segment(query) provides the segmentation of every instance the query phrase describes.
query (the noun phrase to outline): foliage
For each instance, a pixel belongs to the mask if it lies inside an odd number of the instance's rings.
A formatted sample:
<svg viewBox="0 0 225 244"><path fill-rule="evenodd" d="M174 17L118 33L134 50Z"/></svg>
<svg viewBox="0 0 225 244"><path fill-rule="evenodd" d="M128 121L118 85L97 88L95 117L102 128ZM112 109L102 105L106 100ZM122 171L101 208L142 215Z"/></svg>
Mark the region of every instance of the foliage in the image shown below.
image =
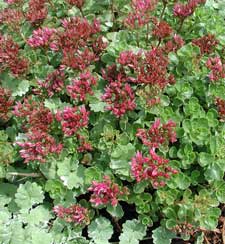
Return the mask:
<svg viewBox="0 0 225 244"><path fill-rule="evenodd" d="M225 49L224 0L183 0L179 1L161 0L0 0L0 225L0 244L40 243L47 244L88 244L125 243L136 244L153 239L154 244L170 244L174 239L189 240L197 244L204 243L204 239L216 234L222 238L220 231L225 199L225 131Z"/></svg>

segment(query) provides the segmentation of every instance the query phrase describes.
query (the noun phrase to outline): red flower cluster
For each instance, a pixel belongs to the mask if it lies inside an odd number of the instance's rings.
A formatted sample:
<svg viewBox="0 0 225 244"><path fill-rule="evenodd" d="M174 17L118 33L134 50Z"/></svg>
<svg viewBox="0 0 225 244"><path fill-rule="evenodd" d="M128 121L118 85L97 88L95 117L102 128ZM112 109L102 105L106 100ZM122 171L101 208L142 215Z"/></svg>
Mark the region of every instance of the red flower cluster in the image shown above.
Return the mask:
<svg viewBox="0 0 225 244"><path fill-rule="evenodd" d="M80 9L81 9L84 4L85 1L83 0L67 0L69 4L73 5Z"/></svg>
<svg viewBox="0 0 225 244"><path fill-rule="evenodd" d="M147 146L149 150L149 157L144 157L141 152L137 152L136 156L132 158L131 165L131 172L135 179L139 182L143 180L151 180L153 187L157 188L157 187L165 185L165 180L170 178L170 174L176 174L178 170L175 170L168 166L169 160L163 158L156 154L155 149L159 148L159 146L165 143L172 142L172 143L176 141L175 122L169 121L165 124L161 124L159 119L154 122L154 123L148 131L142 129L138 129L137 136L141 139L143 144Z"/></svg>
<svg viewBox="0 0 225 244"><path fill-rule="evenodd" d="M132 0L132 1L131 5L133 9L139 13L144 13L149 12L154 10L158 2L158 0Z"/></svg>
<svg viewBox="0 0 225 244"><path fill-rule="evenodd" d="M128 189L124 187L123 190L120 190L120 188L118 184L112 182L109 176L104 176L104 180L101 182L99 182L93 181L91 186L88 190L92 192L93 192L91 196L90 202L94 203L95 205L96 206L108 204L112 204L110 205L115 206L118 204L118 198L122 195L124 195L128 193L127 190Z"/></svg>
<svg viewBox="0 0 225 244"><path fill-rule="evenodd" d="M143 144L151 148L159 148L160 145L171 142L172 143L176 142L176 134L175 130L176 124L172 121L171 120L169 121L165 124L161 124L160 119L157 119L150 128L150 129L146 131L145 129L139 129L138 128L137 137L140 138Z"/></svg>
<svg viewBox="0 0 225 244"><path fill-rule="evenodd" d="M14 115L21 118L25 119L26 123L26 128L23 128L27 131L34 133L37 131L47 132L53 121L53 116L51 112L48 108L45 108L43 103L39 103L35 101L28 98L27 100L25 97L23 104L21 102L17 102L15 106L14 107Z"/></svg>
<svg viewBox="0 0 225 244"><path fill-rule="evenodd" d="M211 73L209 75L209 79L212 81L216 81L220 79L225 78L225 64L223 64L220 58L221 57L217 57L213 58L212 57L208 59L206 63L206 67L210 69L211 71Z"/></svg>
<svg viewBox="0 0 225 244"><path fill-rule="evenodd" d="M165 44L162 48L162 49L165 53L174 52L175 52L183 46L185 42L184 41L181 36L180 36L176 34L174 34L173 38L165 43Z"/></svg>
<svg viewBox="0 0 225 244"><path fill-rule="evenodd" d="M28 66L28 61L24 58L20 57L19 52L19 47L11 38L5 37L0 34L0 72L4 71L5 69L9 68L13 74L17 76L22 74L27 70Z"/></svg>
<svg viewBox="0 0 225 244"><path fill-rule="evenodd" d="M56 29L52 28L45 27L43 28L38 28L38 29L33 31L32 37L29 38L27 42L28 44L29 45L34 48L41 47L48 47L49 43L50 44L52 36L56 33Z"/></svg>
<svg viewBox="0 0 225 244"><path fill-rule="evenodd" d="M29 6L28 13L26 15L26 19L33 25L38 25L42 23L47 16L48 12L48 10L46 6L46 0L30 0L29 2Z"/></svg>
<svg viewBox="0 0 225 244"><path fill-rule="evenodd" d="M45 81L38 81L38 83L42 88L46 89L48 96L51 97L56 93L61 91L62 90L64 86L65 76L63 69L59 69L61 68L54 70L52 73L48 74L47 79L46 77Z"/></svg>
<svg viewBox="0 0 225 244"><path fill-rule="evenodd" d="M51 49L56 51L61 50L63 54L62 63L64 65L75 69L82 70L86 68L94 61L98 60L98 56L105 47L106 47L101 38L96 36L97 33L100 32L100 23L95 19L91 25L85 18L75 17L66 19L62 20L62 25L65 31L58 31L58 37L51 45Z"/></svg>
<svg viewBox="0 0 225 244"><path fill-rule="evenodd" d="M50 110L44 107L44 103L39 103L35 101L30 98L26 99L25 97L24 103L18 102L14 107L14 114L18 117L23 119L25 124L24 128L27 132L26 134L28 141L24 142L16 142L21 148L20 153L21 157L25 159L25 163L36 160L42 163L46 162L46 158L49 154L54 153L59 154L63 148L62 144L57 144L55 138L49 134L50 127L53 121L53 116Z"/></svg>
<svg viewBox="0 0 225 244"><path fill-rule="evenodd" d="M198 5L206 2L206 0L189 0L187 4L177 3L174 5L173 13L174 11L174 16L175 16L181 19L184 19L189 16L193 14L195 10L198 6Z"/></svg>
<svg viewBox="0 0 225 244"><path fill-rule="evenodd" d="M8 120L10 116L10 112L12 108L14 101L11 96L11 92L8 90L1 87L0 88L0 118L1 120L6 121Z"/></svg>
<svg viewBox="0 0 225 244"><path fill-rule="evenodd" d="M173 30L170 26L166 21L162 21L158 22L157 20L153 20L154 26L153 30L152 31L152 35L160 40L161 40L168 37L172 34Z"/></svg>
<svg viewBox="0 0 225 244"><path fill-rule="evenodd" d="M110 82L108 86L106 86L105 91L105 92L102 97L102 100L106 102L108 105L107 109L112 111L113 113L116 117L120 117L126 113L127 111L131 111L135 109L136 106L135 101L135 95L133 90L131 86L123 80L122 74L118 74L117 79L117 80L112 81L110 78L109 82Z"/></svg>
<svg viewBox="0 0 225 244"><path fill-rule="evenodd" d="M148 84L155 85L163 89L170 81L167 70L167 67L169 63L168 58L169 57L165 56L162 50L158 48L153 48L152 50L145 52L145 57L141 65L140 65L138 74L137 79L138 83Z"/></svg>
<svg viewBox="0 0 225 244"><path fill-rule="evenodd" d="M77 137L77 138L79 141L79 145L80 145L77 150L77 151L81 153L91 151L93 150L93 148L90 142L87 141L86 137L78 134Z"/></svg>
<svg viewBox="0 0 225 244"><path fill-rule="evenodd" d="M216 98L215 103L217 106L220 118L222 121L225 121L225 100L220 98Z"/></svg>
<svg viewBox="0 0 225 244"><path fill-rule="evenodd" d="M67 91L70 96L74 99L76 100L85 101L87 93L88 94L93 95L92 86L96 85L96 80L94 76L89 72L83 72L85 73L81 73L79 79L73 79L72 81L72 85L68 85L67 87Z"/></svg>
<svg viewBox="0 0 225 244"><path fill-rule="evenodd" d="M141 182L143 180L150 180L154 188L165 185L165 180L169 178L170 178L170 174L174 174L179 173L175 170L168 166L169 160L165 159L161 157L155 153L154 149L151 149L149 153L151 154L147 157L145 157L139 152L132 158L131 167L131 172L137 182Z"/></svg>
<svg viewBox="0 0 225 244"><path fill-rule="evenodd" d="M0 13L0 24L4 24L3 23L8 25L16 30L19 30L19 25L23 19L23 13L19 10L8 8L4 8Z"/></svg>
<svg viewBox="0 0 225 244"><path fill-rule="evenodd" d="M219 42L220 41L216 40L214 35L209 34L207 35L206 35L200 38L196 39L193 40L192 43L200 48L201 54L208 54L212 53Z"/></svg>
<svg viewBox="0 0 225 244"><path fill-rule="evenodd" d="M132 0L131 6L133 10L131 13L129 13L127 17L124 21L125 25L126 25L132 29L135 29L143 26L149 22L150 20L150 18L149 13L155 9L158 2L158 0Z"/></svg>
<svg viewBox="0 0 225 244"><path fill-rule="evenodd" d="M79 108L77 107L65 107L63 111L58 111L56 115L56 119L60 122L61 122L62 129L65 135L67 136L71 136L75 134L79 129L84 127L88 125L89 116L89 112L86 110L85 106L83 106Z"/></svg>
<svg viewBox="0 0 225 244"><path fill-rule="evenodd" d="M79 224L80 225L87 224L90 222L89 217L89 213L88 209L83 207L78 204L75 204L71 206L67 208L66 208L62 206L55 206L53 209L54 212L57 216L58 217L64 220L69 223Z"/></svg>
<svg viewBox="0 0 225 244"><path fill-rule="evenodd" d="M164 51L160 48L153 48L152 50L144 52L141 55L141 52L135 54L130 51L126 51L121 53L119 58L118 61L121 65L126 67L132 68L132 72L135 74L131 77L128 77L127 80L129 80L135 83L147 85L148 84L155 86L156 86L162 89L169 83L170 83L171 78L171 74L170 76L167 71L167 67L169 63L168 58L164 53ZM135 76L136 74L136 78L134 78Z"/></svg>
<svg viewBox="0 0 225 244"><path fill-rule="evenodd" d="M54 153L59 154L64 146L61 144L57 144L55 138L54 138L46 132L40 131L36 130L38 131L33 131L33 133L28 133L27 136L28 141L26 142L17 142L18 145L23 148L20 151L20 156L24 159L25 159L24 163L28 163L31 161L38 161L41 163L45 163L46 161L46 157L50 154Z"/></svg>
<svg viewBox="0 0 225 244"><path fill-rule="evenodd" d="M5 0L7 4L10 4L8 5L13 4L19 3L24 0Z"/></svg>

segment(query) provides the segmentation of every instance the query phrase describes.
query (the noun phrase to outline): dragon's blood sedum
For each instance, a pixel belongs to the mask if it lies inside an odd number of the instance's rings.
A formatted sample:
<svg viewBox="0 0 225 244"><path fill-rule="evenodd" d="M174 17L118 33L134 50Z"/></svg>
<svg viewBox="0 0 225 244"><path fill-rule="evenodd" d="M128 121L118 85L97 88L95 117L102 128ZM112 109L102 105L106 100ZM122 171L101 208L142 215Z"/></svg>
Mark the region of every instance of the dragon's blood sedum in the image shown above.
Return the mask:
<svg viewBox="0 0 225 244"><path fill-rule="evenodd" d="M155 244L174 243L185 238L185 243L223 243L224 224L225 184L224 176L225 164L225 32L223 0L41 0L0 0L0 190L1 228L0 243L9 244L34 243L74 243L78 244L135 243L151 242Z"/></svg>
<svg viewBox="0 0 225 244"><path fill-rule="evenodd" d="M79 107L73 106L75 107L66 107L62 110L64 111L58 111L56 115L56 119L61 123L63 134L64 132L65 136L71 136L75 134L80 129L87 126L88 124L89 117L89 113L86 109L85 106Z"/></svg>
<svg viewBox="0 0 225 244"><path fill-rule="evenodd" d="M13 108L14 100L11 95L11 94L10 90L0 87L0 120L7 121L9 119L12 108Z"/></svg>
<svg viewBox="0 0 225 244"><path fill-rule="evenodd" d="M152 184L152 186L156 188L160 186L165 186L167 178L168 179L169 179L171 174L177 174L178 172L177 170L173 169L168 165L169 161L156 154L154 149L151 149L148 156L143 156L141 152L137 152L136 155L132 158L131 165L131 172L133 176L136 180L138 182L140 182L144 180L150 180Z"/></svg>
<svg viewBox="0 0 225 244"><path fill-rule="evenodd" d="M92 87L96 85L96 79L90 72L80 73L79 79L74 79L72 80L72 84L67 86L67 91L70 96L75 100L85 101L87 95L93 95L93 92Z"/></svg>
<svg viewBox="0 0 225 244"><path fill-rule="evenodd" d="M176 142L176 130L175 132L176 125L177 124L172 121L168 121L167 123L163 124L161 124L160 119L157 119L150 128L149 130L142 129L138 129L137 134L136 134L138 138L140 138L143 144L151 148L159 148L161 144L167 143L171 142L172 143Z"/></svg>
<svg viewBox="0 0 225 244"><path fill-rule="evenodd" d="M57 217L69 223L72 223L78 225L86 225L90 222L89 217L89 212L87 208L85 208L78 204L75 204L68 207L64 207L60 205L55 206L53 209L53 210Z"/></svg>
<svg viewBox="0 0 225 244"><path fill-rule="evenodd" d="M124 187L125 188L122 188L117 184L113 182L112 181L109 176L104 176L104 178L102 182L93 181L91 186L88 190L92 193L90 201L91 202L96 206L100 205L104 205L109 204L113 206L115 206L118 204L119 198L120 196L128 194L128 189Z"/></svg>

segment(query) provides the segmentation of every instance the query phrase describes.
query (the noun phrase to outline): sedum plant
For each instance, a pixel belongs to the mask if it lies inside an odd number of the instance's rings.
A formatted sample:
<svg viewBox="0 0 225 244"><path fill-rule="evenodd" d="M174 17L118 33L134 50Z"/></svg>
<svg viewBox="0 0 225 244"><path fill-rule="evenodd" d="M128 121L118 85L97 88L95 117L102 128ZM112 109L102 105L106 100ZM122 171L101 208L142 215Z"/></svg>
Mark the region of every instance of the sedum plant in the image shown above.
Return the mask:
<svg viewBox="0 0 225 244"><path fill-rule="evenodd" d="M40 243L51 244L98 244L117 243L144 244L152 240L154 244L167 244L185 241L196 244L211 243L215 240L224 240L225 166L224 124L225 120L225 67L224 52L225 48L224 3L220 0L104 0L100 1L86 0L2 0L0 4L0 190L0 244Z"/></svg>

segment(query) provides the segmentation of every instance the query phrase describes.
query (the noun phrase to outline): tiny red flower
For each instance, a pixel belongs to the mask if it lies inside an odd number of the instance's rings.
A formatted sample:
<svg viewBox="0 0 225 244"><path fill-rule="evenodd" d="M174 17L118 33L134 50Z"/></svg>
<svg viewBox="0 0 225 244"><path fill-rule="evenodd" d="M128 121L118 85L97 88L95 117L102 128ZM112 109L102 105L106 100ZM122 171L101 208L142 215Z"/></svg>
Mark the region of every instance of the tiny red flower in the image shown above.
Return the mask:
<svg viewBox="0 0 225 244"><path fill-rule="evenodd" d="M215 103L217 107L219 114L220 119L223 121L225 121L225 100L220 98L216 98Z"/></svg>
<svg viewBox="0 0 225 244"><path fill-rule="evenodd" d="M144 157L141 152L137 152L137 154L132 158L131 165L131 172L134 178L135 178L137 182L141 182L143 180L150 180L154 188L158 188L160 186L164 186L165 184L166 179L170 178L171 173L172 174L176 174L178 170L175 170L168 166L169 160L163 158L156 154L154 149L150 149L149 152L150 155L148 157Z"/></svg>
<svg viewBox="0 0 225 244"><path fill-rule="evenodd" d="M112 206L116 206L118 203L118 198L122 195L127 194L127 189L125 188L122 189L124 190L120 190L120 188L118 184L112 182L109 176L104 176L104 178L102 182L99 182L93 181L91 186L88 190L92 192L91 198L90 201L91 202L95 204L95 206L103 205L107 204L111 204Z"/></svg>
<svg viewBox="0 0 225 244"><path fill-rule="evenodd" d="M0 119L4 121L7 121L9 119L11 110L13 106L14 101L12 97L11 98L11 94L10 90L0 87Z"/></svg>
<svg viewBox="0 0 225 244"><path fill-rule="evenodd" d="M84 72L86 73L81 73L79 79L73 79L72 81L72 85L68 85L67 87L67 91L70 96L74 99L76 100L85 101L87 94L93 95L92 86L95 86L96 84L96 80L94 76L89 72Z"/></svg>
<svg viewBox="0 0 225 244"><path fill-rule="evenodd" d="M84 126L85 128L88 124L89 117L89 113L84 106L80 107L65 107L63 111L58 111L56 115L56 119L61 123L62 129L65 135L67 136L71 136L77 133L78 130L83 128Z"/></svg>
<svg viewBox="0 0 225 244"><path fill-rule="evenodd" d="M176 124L172 121L171 120L164 124L161 124L160 119L157 119L150 128L149 130L142 129L138 129L137 134L136 134L138 138L140 138L143 144L151 148L159 148L162 144L170 142L172 143L176 142L176 134L175 130Z"/></svg>
<svg viewBox="0 0 225 244"><path fill-rule="evenodd" d="M212 53L219 42L220 41L216 40L214 35L209 34L207 35L206 35L200 38L196 39L193 40L192 43L200 48L201 54L208 54Z"/></svg>
<svg viewBox="0 0 225 244"><path fill-rule="evenodd" d="M89 213L88 209L83 207L78 204L75 204L67 208L64 207L59 205L54 207L53 210L57 217L62 219L69 223L73 223L79 225L87 225L90 221L89 217Z"/></svg>
<svg viewBox="0 0 225 244"><path fill-rule="evenodd" d="M157 20L152 22L154 22L154 27L152 31L152 35L157 38L160 39L160 40L170 36L172 34L173 30L170 26L166 21L162 21L158 22Z"/></svg>

